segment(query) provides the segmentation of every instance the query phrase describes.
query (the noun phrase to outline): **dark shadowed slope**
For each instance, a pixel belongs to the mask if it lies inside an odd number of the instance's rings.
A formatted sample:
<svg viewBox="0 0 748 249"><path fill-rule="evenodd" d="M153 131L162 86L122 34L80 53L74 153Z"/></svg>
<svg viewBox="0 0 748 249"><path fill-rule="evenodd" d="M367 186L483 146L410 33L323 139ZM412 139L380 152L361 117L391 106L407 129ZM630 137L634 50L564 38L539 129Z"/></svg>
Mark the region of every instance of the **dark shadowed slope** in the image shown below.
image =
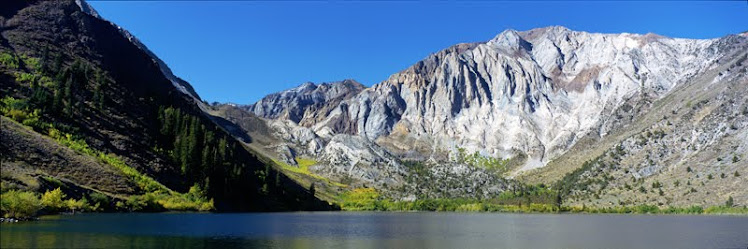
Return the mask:
<svg viewBox="0 0 748 249"><path fill-rule="evenodd" d="M191 189L214 201L216 210L280 210L329 209L330 205L317 199L303 187L268 165L203 114L199 99L186 82L177 78L139 42L115 25L98 17L86 4L72 1L4 1L0 19L2 26L0 37L0 93L3 115L25 125L33 130L25 130L17 125L3 126L3 185L34 189L40 175L55 178L124 198L139 196L179 195ZM88 162L81 164L67 165L65 170L55 170L54 160L34 160L36 154L46 158L51 152L58 162ZM55 150L52 141L73 149L76 153ZM86 170L85 174L75 175L76 167L87 167L101 171ZM112 184L100 184L90 178L108 179ZM5 174L12 170L18 174ZM39 134L52 138L44 139Z"/></svg>

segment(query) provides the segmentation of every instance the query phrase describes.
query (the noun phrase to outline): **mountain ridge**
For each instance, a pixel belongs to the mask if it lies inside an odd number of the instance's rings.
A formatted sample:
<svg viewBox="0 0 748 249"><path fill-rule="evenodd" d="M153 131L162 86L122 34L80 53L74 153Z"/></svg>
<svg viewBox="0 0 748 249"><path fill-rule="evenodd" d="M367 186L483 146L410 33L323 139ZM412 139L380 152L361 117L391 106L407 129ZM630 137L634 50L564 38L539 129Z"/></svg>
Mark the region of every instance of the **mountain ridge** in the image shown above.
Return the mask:
<svg viewBox="0 0 748 249"><path fill-rule="evenodd" d="M322 119L315 112L317 122L300 124L294 120L267 116L247 110L277 127L296 127L316 137L318 152L297 148L289 140L290 151L320 159L315 171L332 178L347 174L375 186L389 175L396 179L409 173L398 161L416 160L438 164L453 162L463 153L504 160L506 164L500 175L534 183L551 184L582 165L585 161L575 161L569 166L558 166L559 162L581 143L594 145L620 130L629 130L653 106L666 102L672 91L683 86L704 84L704 74L711 75L745 48L745 36L733 35L711 39L694 39L672 38L654 34L609 34L574 31L560 25L523 31L506 30L485 42L458 44L432 54L411 66L339 102L331 111L322 113ZM746 80L739 68L735 74L720 73L713 82L740 82ZM360 144L385 150L388 154L380 157L388 167L381 167ZM354 141L344 136L362 137L354 144L342 141ZM265 100L262 105L273 106L273 102ZM326 152L330 142L336 149ZM540 176L563 169L552 176ZM292 122L278 126L283 120ZM281 111L284 105L276 105Z"/></svg>
<svg viewBox="0 0 748 249"><path fill-rule="evenodd" d="M562 52L556 43L566 46L572 46L563 39L568 39L568 35L593 36L603 36L604 34L580 32L574 31L558 26L548 27L519 32L508 29L487 42L483 43L459 44L436 53L417 63L411 67L393 75L389 79L363 90L375 92L380 90L379 95L387 94L380 91L386 91L395 94L404 91L401 86L406 86L412 90L416 87L428 87L428 80L422 79L397 79L398 75L411 74L417 77L425 71L434 71L438 69L426 66L426 64L437 64L444 57L452 55L461 55L465 52L472 51L482 44L492 48L497 47L501 52L497 56L507 53L506 48L514 49L510 53L518 52L520 41L528 42L523 38L531 38L535 47L552 46L556 49L535 49L536 53L527 44L522 47L525 56L529 56L528 60L537 64L541 70L534 76L542 81L548 81L544 84L536 85L525 84L525 86L512 84L514 75L507 75L509 84L499 89L489 89L487 82L491 81L490 77L498 73L482 74L481 76L490 75L478 80L481 84L473 85L472 89L464 89L471 92L458 93L464 99L453 99L447 103L453 102L454 106L449 110L442 110L453 116L472 104L467 101L477 97L479 103L471 103L475 105L493 105L517 103L521 104L518 111L526 111L535 112L537 103L549 100L550 91L556 92L563 90L564 94L583 93L584 88L590 85L597 87L603 87L599 83L589 84L590 79L599 74L599 69L592 67L580 69L571 69L581 71L559 72L555 71L577 56L567 56L570 52L553 54L553 52ZM364 133L370 140L390 132L395 124L395 120L379 120L370 125L375 127L366 132L366 125L359 124L353 127L347 127L342 130L343 133L356 134ZM637 35L621 34L622 38L612 46L645 46L648 44L631 44L637 40L648 41L653 35ZM394 116L398 116L397 111L403 107L403 98L396 96L390 99L391 105L387 105L386 109L395 110ZM658 91L664 91L671 88L674 83L670 80L656 79L660 82L667 82L667 84L648 87ZM638 73L637 62L632 60L628 70L629 75L624 75L621 77L628 77L633 73ZM508 92L504 99L510 99L509 103L501 103L502 99L493 98L492 94ZM541 95L533 94L511 98L516 92L524 90L529 93L541 92ZM697 46L712 40L687 40ZM477 56L492 51L482 51L485 49L479 49ZM388 123L383 127L377 127L376 123ZM522 64L514 64L518 67L525 71ZM468 60L471 58L453 58L459 60ZM361 122L365 118L359 117L355 118ZM674 81L678 81L680 77L672 77ZM659 43L657 36L653 42ZM531 78L530 82L539 81ZM494 152L490 152L495 156L499 155ZM561 41L551 41L552 38ZM540 91L532 90L537 87ZM402 81L404 85L402 85L397 81ZM564 48L568 51L573 48ZM622 97L617 97L619 102ZM456 70L453 68L445 70ZM409 102L410 106L415 105ZM568 61L563 61L564 57ZM426 93L421 93L422 97ZM587 127L592 125L587 123ZM547 141L543 144L551 143Z"/></svg>
<svg viewBox="0 0 748 249"><path fill-rule="evenodd" d="M60 181L72 186L64 189L77 197L100 191L128 204L151 197L151 208L173 200L214 198L217 210L330 210L350 193L373 190L383 198L399 201L453 198L495 200L510 194L521 205L528 190L542 190L545 205L549 202L547 189L558 192L556 204L608 207L646 204L659 206L720 205L729 197L740 205L748 204L748 191L742 176L748 168L748 73L748 37L741 34L712 39L681 39L649 34L608 34L573 31L560 25L523 31L506 30L483 42L457 44L436 52L368 88L352 79L318 84L308 82L294 88L269 95L250 105L206 104L188 83L173 74L166 64L129 32L99 16L85 1L11 1L2 13L0 83L3 119L3 140L29 144L2 148L12 153L3 153L3 186L41 191ZM82 166L61 169L50 166L50 161L37 161L43 155L55 155ZM92 181L90 174L104 176L105 183Z"/></svg>
<svg viewBox="0 0 748 249"><path fill-rule="evenodd" d="M3 115L15 121L3 121L3 141L29 141L25 146L3 143L2 164L2 191L13 189L42 192L59 187L72 196L89 198L94 192L113 198L106 209L158 211L166 209L177 210L255 211L290 210L327 210L335 208L278 170L273 162L244 146L204 111L206 106L186 83L172 74L162 61L121 27L103 19L83 1L13 1L2 10L0 37L0 109ZM65 164L53 165L39 155L52 155L65 162L84 162L84 165L60 169ZM88 174L79 173L87 167L95 169L105 166L106 170L93 170ZM24 139L30 136L48 139ZM91 173L101 178L91 180ZM14 122L6 129L5 122Z"/></svg>

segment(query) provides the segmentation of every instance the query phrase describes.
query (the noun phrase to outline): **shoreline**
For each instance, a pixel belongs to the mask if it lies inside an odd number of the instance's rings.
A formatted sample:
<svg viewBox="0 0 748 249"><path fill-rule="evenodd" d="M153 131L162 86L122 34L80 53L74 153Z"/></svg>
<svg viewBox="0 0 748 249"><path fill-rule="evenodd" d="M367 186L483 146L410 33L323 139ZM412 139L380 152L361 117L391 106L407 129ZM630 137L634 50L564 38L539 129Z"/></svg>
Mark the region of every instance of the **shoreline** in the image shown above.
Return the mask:
<svg viewBox="0 0 748 249"><path fill-rule="evenodd" d="M184 214L188 213L195 214L248 214L271 213L372 213L430 213L453 214L547 214L570 215L625 215L637 216L642 215L685 216L735 216L748 217L748 208L738 208L738 212L703 212L699 213L679 212L652 212L608 212L592 209L581 211L564 210L543 212L533 211L461 211L439 210L341 210L319 211L286 211L274 212L270 211L262 212L210 212L188 211L181 211L173 210L157 212L87 212L67 213L47 214L30 217L16 218L12 217L6 218L4 217L0 218L0 224L11 223L23 223L43 220L44 217L57 216L73 216L81 214L128 214L132 213L145 214L162 214L169 213Z"/></svg>

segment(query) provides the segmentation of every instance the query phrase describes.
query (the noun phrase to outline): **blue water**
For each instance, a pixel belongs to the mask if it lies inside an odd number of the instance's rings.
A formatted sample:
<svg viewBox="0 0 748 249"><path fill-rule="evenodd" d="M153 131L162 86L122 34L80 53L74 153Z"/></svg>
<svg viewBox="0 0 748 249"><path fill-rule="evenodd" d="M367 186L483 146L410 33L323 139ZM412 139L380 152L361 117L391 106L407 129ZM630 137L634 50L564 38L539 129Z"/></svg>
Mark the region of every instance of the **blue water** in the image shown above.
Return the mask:
<svg viewBox="0 0 748 249"><path fill-rule="evenodd" d="M436 213L363 213L341 212L313 212L309 213L248 213L226 214L191 213L155 213L89 214L50 216L39 221L0 225L0 247L5 248L381 248L748 248L748 216L594 215L546 214Z"/></svg>

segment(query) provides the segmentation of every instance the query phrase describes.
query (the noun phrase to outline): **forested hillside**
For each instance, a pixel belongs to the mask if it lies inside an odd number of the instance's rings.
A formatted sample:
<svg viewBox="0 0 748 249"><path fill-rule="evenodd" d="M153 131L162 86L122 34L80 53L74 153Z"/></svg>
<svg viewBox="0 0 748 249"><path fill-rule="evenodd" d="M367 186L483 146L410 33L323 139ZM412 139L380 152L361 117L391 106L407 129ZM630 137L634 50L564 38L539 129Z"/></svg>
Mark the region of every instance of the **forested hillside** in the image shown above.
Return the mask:
<svg viewBox="0 0 748 249"><path fill-rule="evenodd" d="M329 209L330 205L314 197L312 193L269 166L270 161L261 158L238 142L203 113L200 108L202 104L197 96L182 90L183 86L172 82L156 59L123 30L91 13L83 12L82 7L72 1L7 1L3 3L0 21L3 27L0 38L0 94L3 119L2 142L2 192L11 190L45 192L59 187L71 197L91 199L92 193L103 194L112 198L111 209L276 210ZM95 167L101 171L81 170L81 167ZM70 162L85 161L85 166Z"/></svg>

